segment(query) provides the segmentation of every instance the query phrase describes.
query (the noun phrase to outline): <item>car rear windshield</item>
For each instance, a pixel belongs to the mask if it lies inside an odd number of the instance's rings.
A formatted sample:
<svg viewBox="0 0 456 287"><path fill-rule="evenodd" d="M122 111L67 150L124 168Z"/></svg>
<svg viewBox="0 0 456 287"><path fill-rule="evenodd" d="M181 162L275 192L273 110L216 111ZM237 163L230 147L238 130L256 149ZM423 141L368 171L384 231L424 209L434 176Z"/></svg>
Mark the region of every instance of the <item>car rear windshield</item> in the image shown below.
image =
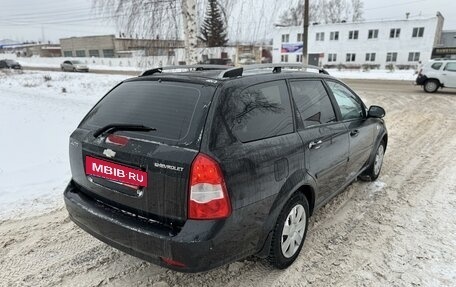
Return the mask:
<svg viewBox="0 0 456 287"><path fill-rule="evenodd" d="M197 147L197 143L207 111L209 103L214 91L213 87L194 84L170 82L150 81L133 81L122 83L105 96L89 113L80 125L81 128L96 129L111 124L127 124L142 125L155 128L155 131L143 132L118 132L128 134L134 133L135 138L141 138L168 143L169 144L191 146Z"/></svg>

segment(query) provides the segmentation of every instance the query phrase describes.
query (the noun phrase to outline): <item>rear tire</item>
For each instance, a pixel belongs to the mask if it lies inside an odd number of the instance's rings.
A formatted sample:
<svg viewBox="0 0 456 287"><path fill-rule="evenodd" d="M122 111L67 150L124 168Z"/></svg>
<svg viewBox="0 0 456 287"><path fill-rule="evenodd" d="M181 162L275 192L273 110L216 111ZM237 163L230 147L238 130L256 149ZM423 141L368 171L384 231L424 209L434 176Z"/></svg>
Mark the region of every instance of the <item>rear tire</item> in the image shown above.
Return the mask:
<svg viewBox="0 0 456 287"><path fill-rule="evenodd" d="M366 170L359 178L364 181L374 181L379 177L381 169L382 168L385 149L385 144L383 140L382 140L376 151L376 153L373 161Z"/></svg>
<svg viewBox="0 0 456 287"><path fill-rule="evenodd" d="M307 199L303 194L298 192L289 199L283 208L278 218L274 229L268 261L275 267L279 269L284 269L291 265L295 261L299 254L305 240L309 219L309 205Z"/></svg>
<svg viewBox="0 0 456 287"><path fill-rule="evenodd" d="M428 93L433 93L437 91L440 85L440 84L437 80L431 79L425 82L423 86L424 91Z"/></svg>

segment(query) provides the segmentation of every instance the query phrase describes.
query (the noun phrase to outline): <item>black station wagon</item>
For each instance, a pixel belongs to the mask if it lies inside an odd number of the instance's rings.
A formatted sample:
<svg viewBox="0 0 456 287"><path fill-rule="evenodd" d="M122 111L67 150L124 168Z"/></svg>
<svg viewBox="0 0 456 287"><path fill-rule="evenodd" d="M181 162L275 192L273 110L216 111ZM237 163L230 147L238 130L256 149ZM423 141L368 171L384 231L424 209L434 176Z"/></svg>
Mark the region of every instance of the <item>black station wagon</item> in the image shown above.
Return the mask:
<svg viewBox="0 0 456 287"><path fill-rule="evenodd" d="M222 66L182 66L149 70L138 77L123 81L105 95L85 117L71 136L69 148L72 178L64 193L65 203L71 219L83 229L102 241L125 252L154 263L184 272L203 271L253 255L266 258L277 268L286 268L296 259L303 245L310 216L357 178L374 181L379 176L388 139L383 117L386 111L375 105L367 109L363 102L348 86L316 67L287 64L266 64L237 68ZM319 74L306 70L316 69Z"/></svg>

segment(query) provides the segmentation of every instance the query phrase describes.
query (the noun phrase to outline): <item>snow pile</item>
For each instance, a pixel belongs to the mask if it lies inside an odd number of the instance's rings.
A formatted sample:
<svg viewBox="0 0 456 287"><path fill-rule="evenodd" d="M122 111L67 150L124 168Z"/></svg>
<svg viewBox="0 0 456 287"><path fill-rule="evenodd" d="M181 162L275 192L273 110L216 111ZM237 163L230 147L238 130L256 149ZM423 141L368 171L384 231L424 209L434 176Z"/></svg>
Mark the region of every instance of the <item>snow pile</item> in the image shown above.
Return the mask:
<svg viewBox="0 0 456 287"><path fill-rule="evenodd" d="M355 70L346 70L328 69L329 74L337 78L348 79L362 79L385 80L399 80L414 81L418 75L415 74L415 70L398 70L392 71L380 69L376 69L367 71Z"/></svg>
<svg viewBox="0 0 456 287"><path fill-rule="evenodd" d="M48 209L62 203L62 193L70 178L68 155L68 137L91 107L111 88L117 83L128 77L119 75L96 75L53 72L19 73L0 73L0 128L2 144L0 150L0 220L21 214L33 207L33 211Z"/></svg>

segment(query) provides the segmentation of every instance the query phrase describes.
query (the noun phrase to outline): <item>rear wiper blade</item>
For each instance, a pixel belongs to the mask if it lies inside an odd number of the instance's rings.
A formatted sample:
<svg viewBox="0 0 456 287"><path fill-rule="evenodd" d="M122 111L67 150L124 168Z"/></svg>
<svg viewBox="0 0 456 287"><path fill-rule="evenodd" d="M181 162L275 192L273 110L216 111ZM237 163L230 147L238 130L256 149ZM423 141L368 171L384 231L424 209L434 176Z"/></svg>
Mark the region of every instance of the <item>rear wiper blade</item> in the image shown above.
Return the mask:
<svg viewBox="0 0 456 287"><path fill-rule="evenodd" d="M143 125L127 124L109 124L95 131L93 135L95 138L105 133L112 133L112 132L121 130L126 131L154 131L158 130L156 128L148 127Z"/></svg>

